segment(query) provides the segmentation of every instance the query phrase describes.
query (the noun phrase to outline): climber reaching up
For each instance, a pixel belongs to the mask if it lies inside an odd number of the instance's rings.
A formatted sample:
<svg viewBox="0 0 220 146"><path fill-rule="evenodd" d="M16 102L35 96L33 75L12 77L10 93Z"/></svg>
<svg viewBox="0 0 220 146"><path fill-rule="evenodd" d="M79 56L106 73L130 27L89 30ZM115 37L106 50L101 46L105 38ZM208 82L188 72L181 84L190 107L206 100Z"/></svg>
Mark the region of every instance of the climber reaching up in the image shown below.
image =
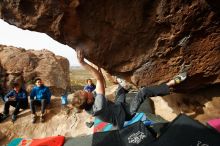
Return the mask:
<svg viewBox="0 0 220 146"><path fill-rule="evenodd" d="M80 111L84 110L90 114L102 120L102 121L110 123L114 125L116 129L121 129L123 126L125 121L131 120L145 99L151 97L160 95L161 96L166 95L170 93L170 87L174 86L180 83L186 79L186 72L181 73L168 82L160 85L148 87L144 87L140 89L136 95L132 100L130 104L125 103L126 94L128 93L128 89L124 80L119 80L119 89L116 94L117 98L116 102L114 103L105 98L105 90L104 86L105 84L105 80L101 72L99 71L100 69L96 69L90 65L86 62L84 57L83 50L77 48L77 56L80 63L84 68L90 72L97 81L96 86L96 95L93 95L92 93L80 90L75 92L72 103L72 105Z"/></svg>

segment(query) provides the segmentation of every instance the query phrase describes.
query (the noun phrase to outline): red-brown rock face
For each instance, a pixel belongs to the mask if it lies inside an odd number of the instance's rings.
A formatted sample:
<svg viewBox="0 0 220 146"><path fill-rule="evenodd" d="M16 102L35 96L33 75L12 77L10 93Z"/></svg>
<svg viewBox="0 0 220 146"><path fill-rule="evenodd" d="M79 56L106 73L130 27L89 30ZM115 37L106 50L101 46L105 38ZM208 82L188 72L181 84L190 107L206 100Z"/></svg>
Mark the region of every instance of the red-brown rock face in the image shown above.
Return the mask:
<svg viewBox="0 0 220 146"><path fill-rule="evenodd" d="M26 50L13 47L9 47L0 45L0 87L7 91L9 89L12 82L23 82L27 88L28 92L32 89L34 82L34 80L38 77L39 77L44 81L45 85L49 86L52 90L54 94L61 93L62 93L70 86L69 71L69 63L67 59L60 56L55 56L52 52L45 50L38 51L30 50L26 51Z"/></svg>
<svg viewBox="0 0 220 146"><path fill-rule="evenodd" d="M206 84L220 83L220 19L218 6L218 2L211 0L195 0L191 1L183 0L156 0L158 1L150 0L90 0L66 0L58 1L50 0L46 1L30 0L3 1L1 3L0 17L6 21L21 28L44 32L48 34L55 39L74 48L81 47L84 51L88 60L100 66L112 74L121 75L135 84L140 86L145 85L154 84L168 80L178 73L182 63L190 64L188 80L180 86L180 89L194 89L202 86Z"/></svg>

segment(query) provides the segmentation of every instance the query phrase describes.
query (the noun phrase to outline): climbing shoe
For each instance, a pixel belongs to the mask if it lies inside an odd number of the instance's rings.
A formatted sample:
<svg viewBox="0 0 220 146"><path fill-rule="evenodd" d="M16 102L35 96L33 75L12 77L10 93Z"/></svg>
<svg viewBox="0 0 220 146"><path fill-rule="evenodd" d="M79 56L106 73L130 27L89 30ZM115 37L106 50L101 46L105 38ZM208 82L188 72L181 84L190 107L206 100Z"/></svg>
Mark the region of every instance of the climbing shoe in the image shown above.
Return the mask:
<svg viewBox="0 0 220 146"><path fill-rule="evenodd" d="M175 84L178 84L184 81L187 77L187 73L185 72L183 72L179 74L173 78L175 82Z"/></svg>
<svg viewBox="0 0 220 146"><path fill-rule="evenodd" d="M125 80L118 77L116 79L119 85L123 87L125 90L130 91L128 90L132 89L132 85Z"/></svg>

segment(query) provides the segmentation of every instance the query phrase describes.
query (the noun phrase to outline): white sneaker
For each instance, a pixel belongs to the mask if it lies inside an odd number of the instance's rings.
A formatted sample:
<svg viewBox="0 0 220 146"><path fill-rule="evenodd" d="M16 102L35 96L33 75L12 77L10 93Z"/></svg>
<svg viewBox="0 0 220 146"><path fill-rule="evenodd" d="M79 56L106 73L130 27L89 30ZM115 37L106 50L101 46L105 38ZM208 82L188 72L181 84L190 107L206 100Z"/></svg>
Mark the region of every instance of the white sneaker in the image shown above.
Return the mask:
<svg viewBox="0 0 220 146"><path fill-rule="evenodd" d="M123 87L124 89L129 90L132 88L131 84L129 83L125 80L117 77L116 79L119 85Z"/></svg>
<svg viewBox="0 0 220 146"><path fill-rule="evenodd" d="M184 81L187 77L187 73L185 72L183 72L179 74L173 78L176 84L178 84Z"/></svg>

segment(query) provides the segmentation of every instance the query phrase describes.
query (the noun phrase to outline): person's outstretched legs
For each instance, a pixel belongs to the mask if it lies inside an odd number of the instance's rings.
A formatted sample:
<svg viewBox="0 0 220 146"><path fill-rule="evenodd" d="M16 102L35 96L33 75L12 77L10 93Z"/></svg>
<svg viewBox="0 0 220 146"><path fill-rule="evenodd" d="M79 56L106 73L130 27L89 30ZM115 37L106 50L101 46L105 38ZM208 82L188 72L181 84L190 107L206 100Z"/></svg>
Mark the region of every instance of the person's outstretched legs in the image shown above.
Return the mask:
<svg viewBox="0 0 220 146"><path fill-rule="evenodd" d="M140 106L146 98L157 96L159 96L168 95L170 92L169 86L166 84L160 84L162 85L148 87L144 87L138 91L138 92L132 100L130 104L130 112L132 115L136 113Z"/></svg>
<svg viewBox="0 0 220 146"><path fill-rule="evenodd" d="M166 83L159 85L148 87L144 87L138 91L138 92L131 102L130 105L130 111L131 115L135 114L139 108L140 106L146 98L157 96L161 96L168 95L170 93L170 89L169 88L178 84L185 80L187 76L187 73L185 72L183 72L174 77L175 78Z"/></svg>

